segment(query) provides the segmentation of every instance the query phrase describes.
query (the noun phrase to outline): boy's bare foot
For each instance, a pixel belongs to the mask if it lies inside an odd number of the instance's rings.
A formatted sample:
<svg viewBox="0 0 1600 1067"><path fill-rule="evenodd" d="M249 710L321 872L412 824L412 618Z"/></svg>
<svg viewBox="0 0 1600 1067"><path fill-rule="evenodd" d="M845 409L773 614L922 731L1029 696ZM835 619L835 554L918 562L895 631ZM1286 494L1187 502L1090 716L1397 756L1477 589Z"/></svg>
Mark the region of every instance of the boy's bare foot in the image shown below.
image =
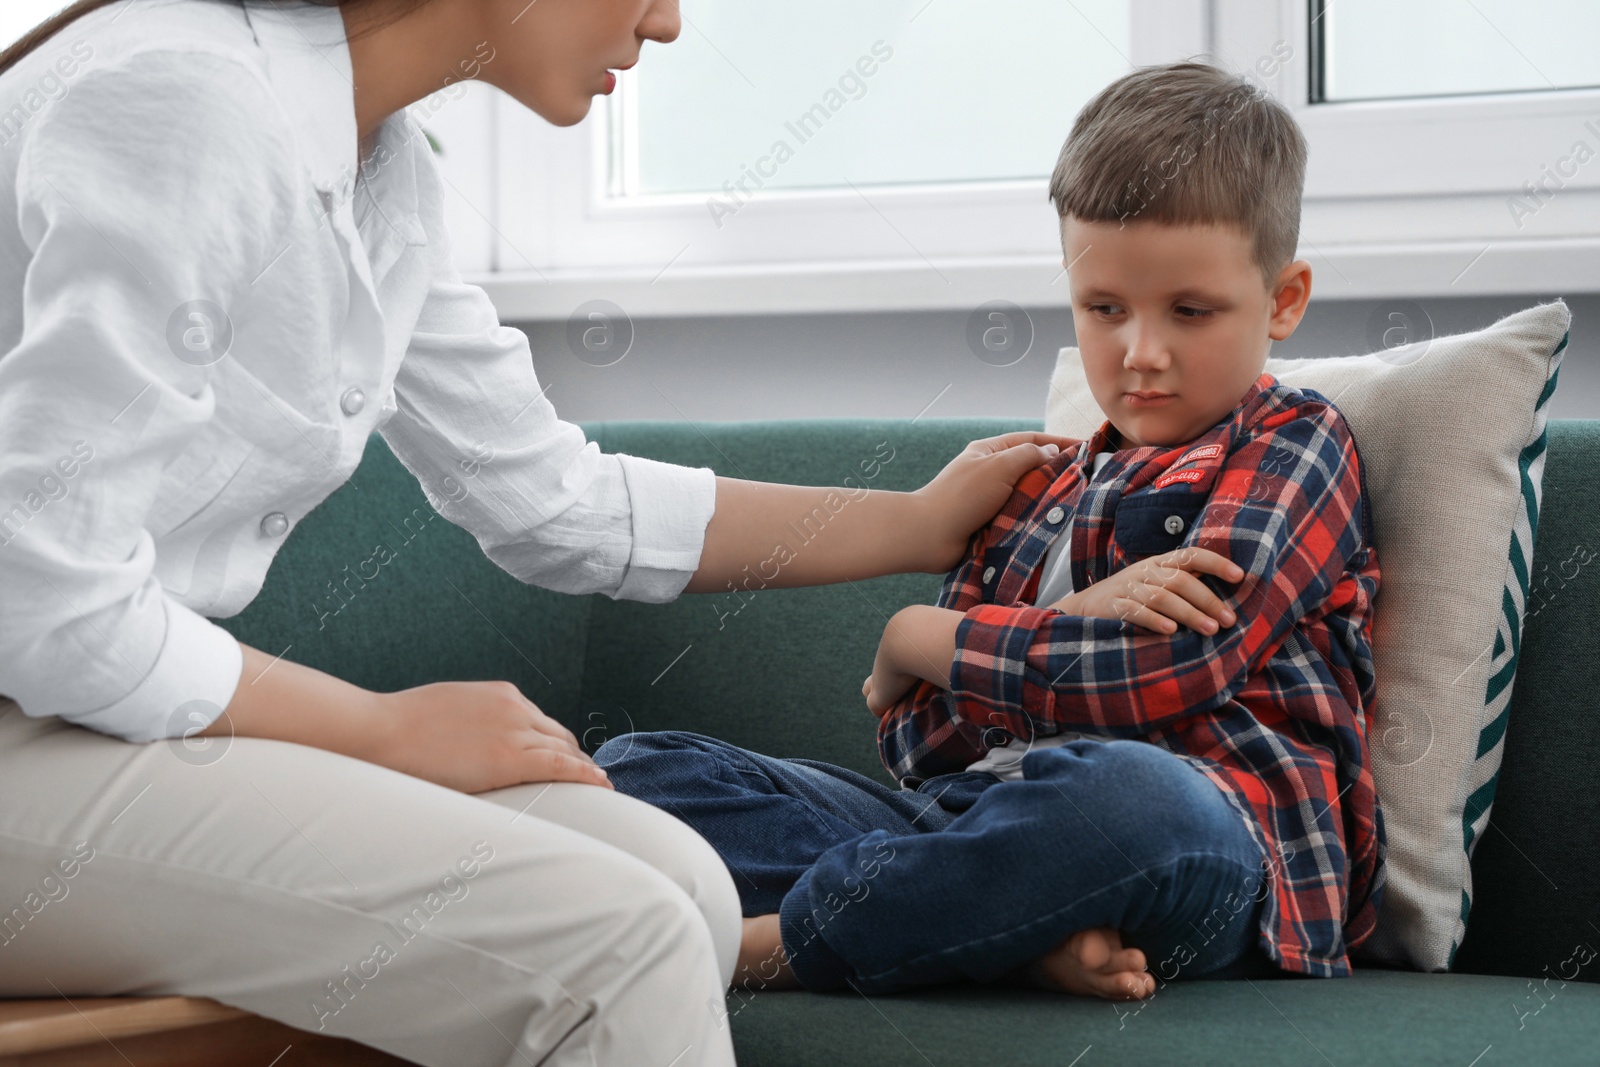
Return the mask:
<svg viewBox="0 0 1600 1067"><path fill-rule="evenodd" d="M780 921L777 913L742 919L742 936L735 974L732 985L748 988L798 988L799 984L790 967L787 955L782 945Z"/></svg>
<svg viewBox="0 0 1600 1067"><path fill-rule="evenodd" d="M1047 988L1081 995L1123 1000L1142 999L1155 993L1155 979L1146 970L1145 956L1139 948L1122 948L1119 931L1108 927L1084 929L1072 935L1054 949L1023 969L1028 980Z"/></svg>

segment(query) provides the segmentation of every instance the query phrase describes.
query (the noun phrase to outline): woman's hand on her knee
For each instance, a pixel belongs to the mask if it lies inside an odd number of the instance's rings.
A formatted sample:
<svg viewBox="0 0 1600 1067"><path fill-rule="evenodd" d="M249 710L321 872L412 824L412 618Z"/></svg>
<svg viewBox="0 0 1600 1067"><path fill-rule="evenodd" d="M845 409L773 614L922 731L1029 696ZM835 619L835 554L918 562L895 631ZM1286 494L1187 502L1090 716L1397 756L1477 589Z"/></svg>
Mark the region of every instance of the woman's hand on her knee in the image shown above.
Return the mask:
<svg viewBox="0 0 1600 1067"><path fill-rule="evenodd" d="M226 709L199 735L269 738L315 747L370 762L472 794L526 782L565 780L609 786L609 781L566 728L548 717L509 682L437 682L393 693L375 693L317 670L241 643L242 679Z"/></svg>
<svg viewBox="0 0 1600 1067"><path fill-rule="evenodd" d="M432 683L392 693L374 694L383 740L374 750L373 762L470 794L527 782L570 781L612 787L603 770L583 751L573 733L540 710L509 681Z"/></svg>

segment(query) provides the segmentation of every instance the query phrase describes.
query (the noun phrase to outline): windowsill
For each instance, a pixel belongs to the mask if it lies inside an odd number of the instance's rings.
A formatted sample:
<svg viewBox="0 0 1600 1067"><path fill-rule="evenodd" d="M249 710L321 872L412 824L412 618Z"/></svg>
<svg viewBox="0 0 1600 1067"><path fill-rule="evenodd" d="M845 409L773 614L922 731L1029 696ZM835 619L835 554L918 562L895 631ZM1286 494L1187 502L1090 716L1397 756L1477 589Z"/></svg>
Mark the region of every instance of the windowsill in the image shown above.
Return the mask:
<svg viewBox="0 0 1600 1067"><path fill-rule="evenodd" d="M929 263L920 259L799 265L759 264L705 268L672 267L652 272L632 268L475 273L465 279L488 292L502 322L563 320L587 300L609 299L634 318L893 311L970 310L989 300L1003 299L1028 307L1068 307L1069 288L1058 258L1039 256ZM1378 245L1328 245L1300 250L1313 267L1315 300L1600 292L1600 236Z"/></svg>

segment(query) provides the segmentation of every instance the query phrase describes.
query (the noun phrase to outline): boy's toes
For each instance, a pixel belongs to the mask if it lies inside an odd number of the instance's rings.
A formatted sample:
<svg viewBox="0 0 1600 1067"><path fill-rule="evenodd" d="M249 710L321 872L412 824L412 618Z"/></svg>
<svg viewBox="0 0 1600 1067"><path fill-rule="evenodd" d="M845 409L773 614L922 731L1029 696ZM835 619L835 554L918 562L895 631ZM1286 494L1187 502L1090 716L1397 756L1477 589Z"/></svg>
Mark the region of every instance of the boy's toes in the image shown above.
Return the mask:
<svg viewBox="0 0 1600 1067"><path fill-rule="evenodd" d="M1122 947L1119 932L1108 928L1090 928L1073 934L1054 950L1033 963L1027 970L1029 977L1038 984L1060 991L1112 999L1142 999L1154 993L1154 978L1145 971L1145 955L1140 949Z"/></svg>
<svg viewBox="0 0 1600 1067"><path fill-rule="evenodd" d="M1155 993L1153 976L1141 970L1114 968L1109 967L1102 970L1084 972L1080 978L1087 988L1078 990L1108 999L1119 1000L1143 999Z"/></svg>
<svg viewBox="0 0 1600 1067"><path fill-rule="evenodd" d="M1146 959L1144 954L1140 949L1134 948L1118 949L1112 953L1107 962L1099 969L1109 972L1129 972L1140 973L1146 971Z"/></svg>
<svg viewBox="0 0 1600 1067"><path fill-rule="evenodd" d="M1143 971L1123 971L1108 975L1107 992L1102 995L1112 999L1143 999L1154 993L1154 977Z"/></svg>
<svg viewBox="0 0 1600 1067"><path fill-rule="evenodd" d="M1088 970L1099 970L1104 968L1112 961L1114 952L1120 948L1120 939L1116 931L1105 928L1089 928L1077 932L1068 939L1065 948L1077 964Z"/></svg>

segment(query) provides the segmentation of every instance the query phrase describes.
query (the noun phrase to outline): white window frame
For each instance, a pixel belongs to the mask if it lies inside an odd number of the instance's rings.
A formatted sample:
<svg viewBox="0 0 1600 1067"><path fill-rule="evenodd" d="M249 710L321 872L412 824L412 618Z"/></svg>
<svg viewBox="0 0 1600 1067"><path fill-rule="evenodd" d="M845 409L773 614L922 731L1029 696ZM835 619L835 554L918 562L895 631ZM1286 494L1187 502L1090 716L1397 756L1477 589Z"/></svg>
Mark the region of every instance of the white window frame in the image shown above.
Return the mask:
<svg viewBox="0 0 1600 1067"><path fill-rule="evenodd" d="M504 321L563 320L587 300L608 299L636 317L693 315L964 309L998 298L1033 307L1062 307L1070 302L1046 179L811 190L762 190L718 229L703 195L612 196L608 162L614 102L601 98L585 122L561 130L497 93L484 93L464 124L494 143L467 156L490 167L491 203L481 212L482 241L463 244L462 270L488 291ZM1600 152L1600 133L1588 134L1583 122L1600 112L1600 89L1309 104L1309 0L1196 0L1179 8L1168 0L1134 0L1129 60L1136 66L1206 53L1284 100L1303 127L1312 151L1303 206L1301 256L1312 262L1319 299L1586 291L1600 287L1600 158L1584 166L1518 228L1506 202L1584 138ZM1287 64L1269 62L1285 41L1294 47Z"/></svg>
<svg viewBox="0 0 1600 1067"><path fill-rule="evenodd" d="M1600 154L1600 120L1589 133L1583 123L1600 113L1600 89L1497 93L1307 104L1309 61L1287 67L1270 88L1290 109L1306 134L1311 153L1302 210L1300 255L1313 264L1314 294L1323 298L1422 297L1582 292L1600 289L1600 158L1585 165L1519 227L1507 203L1513 195L1527 200L1523 184L1543 178L1543 164L1556 165L1580 138ZM1307 42L1311 15L1308 0L1214 0L1219 54L1229 68L1242 70L1251 56L1268 55L1275 41Z"/></svg>

